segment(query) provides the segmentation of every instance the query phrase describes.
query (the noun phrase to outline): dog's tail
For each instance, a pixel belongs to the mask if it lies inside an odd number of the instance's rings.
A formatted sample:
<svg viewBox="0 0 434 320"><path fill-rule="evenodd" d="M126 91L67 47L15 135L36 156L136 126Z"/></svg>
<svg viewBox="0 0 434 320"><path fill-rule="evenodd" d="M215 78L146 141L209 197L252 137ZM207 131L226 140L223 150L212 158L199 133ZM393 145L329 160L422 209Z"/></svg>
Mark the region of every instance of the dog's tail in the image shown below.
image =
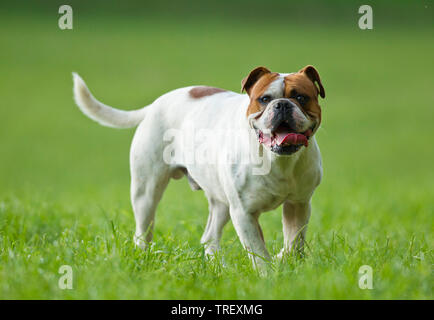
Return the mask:
<svg viewBox="0 0 434 320"><path fill-rule="evenodd" d="M75 102L83 113L93 120L105 126L116 128L130 128L136 126L144 119L146 108L129 111L119 110L103 104L93 97L82 78L77 73L73 73L73 77L74 85L73 89Z"/></svg>

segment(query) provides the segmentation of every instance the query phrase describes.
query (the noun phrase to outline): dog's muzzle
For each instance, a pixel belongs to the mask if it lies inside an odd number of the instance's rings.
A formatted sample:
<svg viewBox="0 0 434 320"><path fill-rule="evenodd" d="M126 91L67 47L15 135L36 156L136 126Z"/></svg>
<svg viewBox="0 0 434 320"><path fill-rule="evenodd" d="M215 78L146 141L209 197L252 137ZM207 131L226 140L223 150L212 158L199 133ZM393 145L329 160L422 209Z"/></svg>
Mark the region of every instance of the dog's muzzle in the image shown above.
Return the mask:
<svg viewBox="0 0 434 320"><path fill-rule="evenodd" d="M271 129L263 130L256 129L259 142L269 148L274 152L281 155L289 155L299 150L303 146L308 147L308 143L309 139L312 135L314 126L306 130L302 131L297 129L297 123L293 116L293 112L294 108L298 108L289 100L284 100L276 102L271 108L267 127Z"/></svg>

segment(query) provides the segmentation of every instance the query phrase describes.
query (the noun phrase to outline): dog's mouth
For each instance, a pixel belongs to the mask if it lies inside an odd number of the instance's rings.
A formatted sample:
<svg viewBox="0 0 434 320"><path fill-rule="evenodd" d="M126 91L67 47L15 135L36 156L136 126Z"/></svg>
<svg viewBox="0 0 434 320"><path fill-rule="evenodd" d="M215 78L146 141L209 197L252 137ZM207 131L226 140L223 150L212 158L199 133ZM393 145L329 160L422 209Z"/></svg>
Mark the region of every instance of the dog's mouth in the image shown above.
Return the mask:
<svg viewBox="0 0 434 320"><path fill-rule="evenodd" d="M299 150L303 146L308 147L309 138L312 136L312 127L303 132L297 132L291 128L287 121L282 121L276 128L268 133L266 133L260 130L257 130L258 138L259 142L267 147L272 151L278 154L284 155L288 155L294 153Z"/></svg>

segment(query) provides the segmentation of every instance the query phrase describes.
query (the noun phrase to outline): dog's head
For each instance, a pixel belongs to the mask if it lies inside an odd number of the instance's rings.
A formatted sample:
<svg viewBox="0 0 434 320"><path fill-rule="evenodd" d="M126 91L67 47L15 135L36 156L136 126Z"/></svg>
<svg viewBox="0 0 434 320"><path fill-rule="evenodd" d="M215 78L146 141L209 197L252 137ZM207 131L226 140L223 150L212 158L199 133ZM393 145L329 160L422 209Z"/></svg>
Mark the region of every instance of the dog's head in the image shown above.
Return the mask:
<svg viewBox="0 0 434 320"><path fill-rule="evenodd" d="M315 133L321 123L321 109L318 102L318 95L325 98L325 92L318 73L314 67L309 65L295 73L283 74L272 72L264 67L258 67L254 69L242 81L242 91L246 91L250 98L250 103L247 110L247 116L251 126L255 129L259 142L278 155L289 155L294 153L304 146L308 147L308 141Z"/></svg>

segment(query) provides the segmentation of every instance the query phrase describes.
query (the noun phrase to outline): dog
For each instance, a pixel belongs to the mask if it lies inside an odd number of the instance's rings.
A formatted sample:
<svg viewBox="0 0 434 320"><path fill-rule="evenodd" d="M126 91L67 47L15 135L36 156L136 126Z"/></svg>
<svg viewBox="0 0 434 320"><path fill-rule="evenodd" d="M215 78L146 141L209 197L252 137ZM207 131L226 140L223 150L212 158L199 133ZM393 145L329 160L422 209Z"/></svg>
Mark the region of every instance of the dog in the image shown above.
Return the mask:
<svg viewBox="0 0 434 320"><path fill-rule="evenodd" d="M255 267L264 268L271 259L266 247L262 231L258 219L262 212L273 210L283 204L283 225L284 245L277 258L281 258L293 251L302 253L306 230L311 211L311 198L322 177L322 167L320 151L314 136L321 123L321 109L317 97L325 98L325 91L318 72L313 66L309 65L293 73L273 73L265 67L256 67L241 82L241 93L205 86L190 86L171 91L161 96L148 106L138 110L124 111L105 105L94 98L78 74L73 73L75 102L84 114L103 125L116 128L129 128L138 126L130 149L131 199L136 225L134 241L137 246L145 248L152 239L156 208L170 179L179 179L186 176L193 190L203 190L209 202L209 217L201 240L207 256L213 256L219 249L223 226L231 219L238 236ZM208 161L198 161L190 155L201 148ZM221 161L221 154L229 155L239 161ZM263 171L257 170L261 162ZM200 132L205 133L198 138Z"/></svg>

